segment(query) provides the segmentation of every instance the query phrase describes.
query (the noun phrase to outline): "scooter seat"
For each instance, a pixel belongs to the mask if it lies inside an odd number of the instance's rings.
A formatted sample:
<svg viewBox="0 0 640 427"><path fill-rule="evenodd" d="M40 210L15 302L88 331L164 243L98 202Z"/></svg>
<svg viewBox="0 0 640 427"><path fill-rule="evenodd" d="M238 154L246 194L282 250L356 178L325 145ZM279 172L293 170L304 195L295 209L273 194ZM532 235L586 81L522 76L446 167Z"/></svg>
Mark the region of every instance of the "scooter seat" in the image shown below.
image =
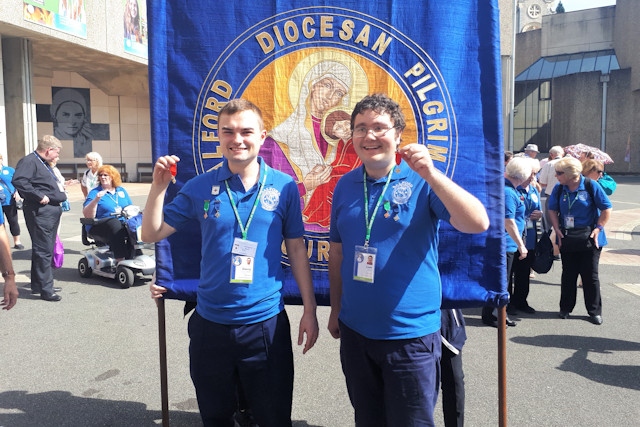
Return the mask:
<svg viewBox="0 0 640 427"><path fill-rule="evenodd" d="M98 219L92 218L79 218L82 225L82 241L85 246L89 246L93 245L100 246L107 246L109 242L104 242L98 237L90 234L86 229L86 225L94 226L105 222L111 218L107 217L107 218Z"/></svg>

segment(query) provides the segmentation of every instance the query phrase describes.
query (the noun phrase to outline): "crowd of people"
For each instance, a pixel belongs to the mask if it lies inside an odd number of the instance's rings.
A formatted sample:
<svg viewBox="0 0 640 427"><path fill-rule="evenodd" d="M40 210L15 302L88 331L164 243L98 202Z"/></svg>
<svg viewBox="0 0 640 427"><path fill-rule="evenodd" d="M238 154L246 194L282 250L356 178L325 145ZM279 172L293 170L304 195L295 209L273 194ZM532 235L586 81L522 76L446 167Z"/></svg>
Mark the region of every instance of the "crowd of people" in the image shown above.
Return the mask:
<svg viewBox="0 0 640 427"><path fill-rule="evenodd" d="M615 181L605 173L603 163L595 159L594 152L583 151L578 158L566 153L562 146L554 146L549 151L549 156L541 161L537 161L538 147L534 144L528 144L521 156L505 151L505 177L508 184L505 193L505 226L507 233L507 280L510 297L507 313L513 315L522 312L535 315L535 309L528 304L530 278L535 277L531 267L535 256L532 252L541 233L551 229L555 248L555 258L562 264L561 289L558 316L566 320L575 308L578 286L583 288L585 307L590 320L595 326L603 323L598 268L602 247L607 244L605 227L611 215L612 205L607 195L615 191ZM485 324L496 326L496 317L485 306L482 319ZM524 168L531 173L518 184L524 173L514 174ZM515 327L516 322L507 317L507 325ZM543 210L540 193L546 198ZM510 239L517 243L509 245ZM514 220L518 227L512 226ZM542 224L537 223L544 218Z"/></svg>
<svg viewBox="0 0 640 427"><path fill-rule="evenodd" d="M399 104L384 94L364 96L355 106L350 118L351 142L361 166L345 173L335 186L331 206L329 272L331 308L327 329L340 343L340 360L357 425L434 425L434 411L440 386L446 427L464 425L464 377L461 354L466 337L464 318L458 309L440 309L440 279L435 251L440 220L448 222L461 233L482 233L490 227L486 210L477 198L445 176L434 165L426 145L414 143L399 145L406 122ZM284 304L281 262L282 240L304 305L296 337L305 354L315 345L319 330L298 185L291 176L269 166L258 153L268 137L260 109L248 100L230 100L219 112L219 145L224 157L220 167L188 180L174 199L165 204L165 194L173 178L171 170L181 160L175 155L161 156L155 164L142 227L142 241L158 242L198 221L202 235L202 259L195 311L188 322L190 369L203 425L234 425L236 414L250 410L251 422L261 426L291 426L294 369L290 325ZM530 143L521 155L505 154L505 228L509 314L537 312L528 303L534 248L541 229L553 227L562 266L559 318L567 319L576 306L577 280L581 277L585 303L592 324L603 323L598 271L601 248L607 243L604 229L611 214L611 204L603 187L597 184L605 172L602 164L585 153L585 161L563 156L562 147L552 147L548 158L538 161L538 147ZM10 206L20 199L32 244L31 291L45 301L60 301L60 288L54 286L51 255L67 193L55 167L63 144L49 134L40 140L36 149L0 178ZM111 218L90 231L107 241L118 259L125 258L123 224L112 215L132 202L115 167L103 164L99 153L86 153L87 169L81 184L85 199L82 212L86 218ZM0 230L0 266L5 280L3 309L12 309L18 298L7 233ZM420 203L392 199L403 206L402 218L391 218L379 207L395 188L410 189L407 195ZM482 309L482 322L498 327L493 306ZM6 210L16 250L20 247L19 232ZM168 289L151 283L152 299L162 298ZM232 215L216 215L221 206ZM209 203L214 190L218 206ZM517 324L507 316L507 326Z"/></svg>
<svg viewBox="0 0 640 427"><path fill-rule="evenodd" d="M15 169L2 164L3 159L0 154L0 202L3 207L3 214L0 218L0 264L5 280L3 308L8 310L15 305L18 296L12 264L10 248L4 227L5 214L14 240L13 248L17 250L25 249L20 239L20 229L17 210L22 209L31 240L31 265L30 278L31 294L55 303L63 298L58 294L62 289L54 284L53 269L58 266L52 261L57 238L59 239L61 213L70 210L67 189L68 185L79 183L77 179L65 179L56 166L63 146L58 138L52 135L45 135L38 143L36 149L18 161ZM80 183L85 198L83 206L83 215L88 218L111 218L96 226L92 233L103 238L113 251L117 262L127 256L128 238L124 224L113 215L133 202L122 185L119 172L111 165L102 165L102 158L98 152L88 152L85 157L87 168ZM5 238L7 247L5 251Z"/></svg>

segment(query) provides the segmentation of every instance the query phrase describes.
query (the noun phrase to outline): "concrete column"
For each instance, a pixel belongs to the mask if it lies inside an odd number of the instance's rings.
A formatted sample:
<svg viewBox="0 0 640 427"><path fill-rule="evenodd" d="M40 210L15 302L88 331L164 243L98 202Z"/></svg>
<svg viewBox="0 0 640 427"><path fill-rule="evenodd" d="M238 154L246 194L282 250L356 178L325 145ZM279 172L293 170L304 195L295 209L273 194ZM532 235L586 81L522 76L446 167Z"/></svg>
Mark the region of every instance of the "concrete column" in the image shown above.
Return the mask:
<svg viewBox="0 0 640 427"><path fill-rule="evenodd" d="M5 109L7 152L6 164L15 165L20 158L34 150L37 144L37 127L36 110L32 92L32 59L31 44L29 40L20 38L4 38L1 40L2 46L2 67L4 82L4 105Z"/></svg>

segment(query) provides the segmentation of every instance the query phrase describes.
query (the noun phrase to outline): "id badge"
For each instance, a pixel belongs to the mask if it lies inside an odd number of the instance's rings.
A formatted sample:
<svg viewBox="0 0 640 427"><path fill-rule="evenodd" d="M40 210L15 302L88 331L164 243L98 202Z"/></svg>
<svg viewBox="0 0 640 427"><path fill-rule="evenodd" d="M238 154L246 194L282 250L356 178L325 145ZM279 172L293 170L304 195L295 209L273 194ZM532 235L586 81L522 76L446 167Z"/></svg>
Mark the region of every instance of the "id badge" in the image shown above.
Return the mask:
<svg viewBox="0 0 640 427"><path fill-rule="evenodd" d="M527 229L531 229L534 228L534 224L532 220L529 217L526 222L526 227Z"/></svg>
<svg viewBox="0 0 640 427"><path fill-rule="evenodd" d="M574 217L572 216L565 216L565 224L564 224L566 229L573 229L574 227Z"/></svg>
<svg viewBox="0 0 640 427"><path fill-rule="evenodd" d="M242 283L247 284L253 282L255 255L258 243L238 238L235 238L232 249L230 283Z"/></svg>
<svg viewBox="0 0 640 427"><path fill-rule="evenodd" d="M374 282L375 267L377 254L377 249L372 247L356 246L355 248L354 271L353 276L354 280L370 283Z"/></svg>

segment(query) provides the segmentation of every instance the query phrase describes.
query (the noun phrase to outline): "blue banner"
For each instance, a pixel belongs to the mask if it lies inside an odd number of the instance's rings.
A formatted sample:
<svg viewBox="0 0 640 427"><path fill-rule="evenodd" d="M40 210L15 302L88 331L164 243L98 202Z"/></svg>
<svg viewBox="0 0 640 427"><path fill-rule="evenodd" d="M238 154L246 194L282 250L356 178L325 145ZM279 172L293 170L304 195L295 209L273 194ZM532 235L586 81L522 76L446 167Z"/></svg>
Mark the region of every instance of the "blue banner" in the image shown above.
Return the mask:
<svg viewBox="0 0 640 427"><path fill-rule="evenodd" d="M329 246L328 233L332 191L339 177L360 164L351 144L348 122L354 104L367 94L385 92L400 103L408 121L401 143L419 142L427 145L437 168L484 202L492 224L486 233L475 235L462 234L443 223L440 234L440 262L445 306L505 305L507 298L505 278L503 159L499 39L499 14L497 0L460 0L454 3L433 0L418 2L394 1L263 1L250 4L231 1L217 4L214 8L188 6L182 1L149 1L149 62L151 93L153 156L175 154L181 158L176 185L171 185L166 198L171 200L186 181L213 168L222 161L217 135L218 111L229 99L244 97L262 108L268 135L260 154L268 164L292 176L300 190L309 256L319 305L330 303L327 265ZM201 263L199 224L194 221L193 225L157 245L157 283L170 289L167 297L194 301ZM297 287L289 271L287 255L283 253L282 264L288 277L284 287L288 303L300 302Z"/></svg>

